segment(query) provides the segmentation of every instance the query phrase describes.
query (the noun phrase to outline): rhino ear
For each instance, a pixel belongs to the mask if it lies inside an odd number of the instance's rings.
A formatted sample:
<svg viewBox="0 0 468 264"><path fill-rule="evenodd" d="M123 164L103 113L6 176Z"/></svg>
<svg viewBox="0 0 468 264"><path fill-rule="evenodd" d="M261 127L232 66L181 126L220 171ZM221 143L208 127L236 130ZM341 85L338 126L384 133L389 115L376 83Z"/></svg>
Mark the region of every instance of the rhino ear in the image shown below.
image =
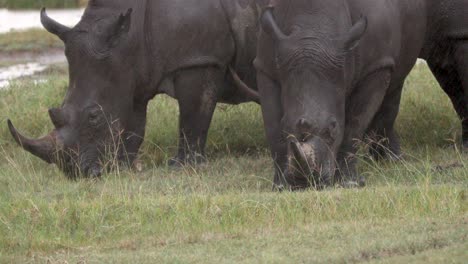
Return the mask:
<svg viewBox="0 0 468 264"><path fill-rule="evenodd" d="M263 12L260 19L260 23L263 31L267 33L270 37L277 41L286 38L286 36L279 27L276 22L272 12L273 8L274 7L267 7Z"/></svg>
<svg viewBox="0 0 468 264"><path fill-rule="evenodd" d="M117 20L117 22L112 26L111 31L107 40L107 41L111 47L113 47L117 46L120 41L130 30L131 22L131 18L133 10L132 8L129 8L125 14L122 13Z"/></svg>
<svg viewBox="0 0 468 264"><path fill-rule="evenodd" d="M367 23L368 25L367 17L363 16L361 16L361 17L352 27L346 39L345 44L345 50L350 51L354 49L359 45L360 41L365 33L367 29Z"/></svg>

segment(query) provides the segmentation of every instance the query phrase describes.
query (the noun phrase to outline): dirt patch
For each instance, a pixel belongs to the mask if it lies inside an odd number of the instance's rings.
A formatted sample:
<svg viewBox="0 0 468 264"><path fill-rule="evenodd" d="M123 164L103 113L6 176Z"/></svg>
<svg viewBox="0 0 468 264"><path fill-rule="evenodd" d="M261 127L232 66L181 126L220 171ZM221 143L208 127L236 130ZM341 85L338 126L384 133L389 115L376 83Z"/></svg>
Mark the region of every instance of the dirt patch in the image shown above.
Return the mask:
<svg viewBox="0 0 468 264"><path fill-rule="evenodd" d="M458 162L452 162L444 164L439 164L435 166L434 166L432 170L437 173L441 173L448 170L460 168L463 168L464 166L462 163Z"/></svg>
<svg viewBox="0 0 468 264"><path fill-rule="evenodd" d="M66 58L64 54L64 49L58 48L52 48L54 49L49 49L41 51L22 51L4 52L0 52L0 61L8 62L10 64L17 64L30 62L34 62L47 65L61 63L66 62Z"/></svg>
<svg viewBox="0 0 468 264"><path fill-rule="evenodd" d="M31 76L40 73L51 66L67 62L62 49L48 49L48 50L39 52L27 51L5 52L0 52L0 61L2 62L0 65L0 89L7 88L10 84L11 81L22 77Z"/></svg>

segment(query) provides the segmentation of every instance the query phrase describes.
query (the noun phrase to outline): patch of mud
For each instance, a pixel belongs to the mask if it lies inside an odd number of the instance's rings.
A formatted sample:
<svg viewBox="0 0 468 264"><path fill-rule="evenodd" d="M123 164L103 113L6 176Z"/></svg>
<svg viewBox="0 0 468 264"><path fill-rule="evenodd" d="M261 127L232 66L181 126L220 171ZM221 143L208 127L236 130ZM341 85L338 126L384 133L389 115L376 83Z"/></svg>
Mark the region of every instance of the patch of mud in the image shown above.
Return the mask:
<svg viewBox="0 0 468 264"><path fill-rule="evenodd" d="M0 68L0 89L3 89L9 86L11 80L18 79L16 78L30 76L45 70L47 66L42 64L36 63L28 63L26 64L21 64L3 68Z"/></svg>
<svg viewBox="0 0 468 264"><path fill-rule="evenodd" d="M432 170L435 172L440 173L449 170L461 168L464 168L464 166L462 163L458 162L450 162L452 163L441 164L434 166Z"/></svg>
<svg viewBox="0 0 468 264"><path fill-rule="evenodd" d="M0 60L8 62L12 66L0 67L0 89L5 89L9 86L11 81L23 77L31 76L46 70L49 66L67 62L62 49L57 49L41 52L28 52L0 53Z"/></svg>
<svg viewBox="0 0 468 264"><path fill-rule="evenodd" d="M66 62L66 58L64 54L64 49L50 49L45 51L35 52L30 51L10 52L0 52L0 60L9 62L12 64L21 64L29 62L35 62L48 65Z"/></svg>

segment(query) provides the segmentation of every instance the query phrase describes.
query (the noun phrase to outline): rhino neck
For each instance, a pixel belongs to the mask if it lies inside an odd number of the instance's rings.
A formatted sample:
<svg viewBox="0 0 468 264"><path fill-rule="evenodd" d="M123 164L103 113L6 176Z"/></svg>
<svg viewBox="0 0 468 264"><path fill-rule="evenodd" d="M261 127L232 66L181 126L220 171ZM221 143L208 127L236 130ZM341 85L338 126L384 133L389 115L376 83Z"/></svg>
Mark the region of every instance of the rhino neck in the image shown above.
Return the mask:
<svg viewBox="0 0 468 264"><path fill-rule="evenodd" d="M135 83L136 85L134 93L134 103L139 105L138 107L144 106L149 102L147 87L151 87L151 83L154 78L150 69L154 66L150 56L147 55L150 54L151 29L150 31L151 23L151 14L152 10L151 5L152 0L138 0L130 1L124 0L124 2L131 6L134 10L134 19L132 23L136 24L133 28L129 38L131 41L129 52L132 52L131 60L131 65L134 65L135 75Z"/></svg>

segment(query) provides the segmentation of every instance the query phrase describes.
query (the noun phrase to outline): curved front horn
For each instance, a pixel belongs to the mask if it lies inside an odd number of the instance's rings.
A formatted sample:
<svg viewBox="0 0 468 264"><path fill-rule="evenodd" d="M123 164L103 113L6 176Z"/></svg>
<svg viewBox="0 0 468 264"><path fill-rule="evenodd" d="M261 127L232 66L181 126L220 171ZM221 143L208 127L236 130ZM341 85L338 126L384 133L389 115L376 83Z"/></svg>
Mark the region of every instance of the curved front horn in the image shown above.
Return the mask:
<svg viewBox="0 0 468 264"><path fill-rule="evenodd" d="M40 139L34 140L36 139L30 139L25 137L17 131L10 120L8 120L8 126L11 134L17 143L24 149L34 155L40 158L48 163L53 163L56 151L56 138L55 131L46 136Z"/></svg>
<svg viewBox="0 0 468 264"><path fill-rule="evenodd" d="M300 143L293 141L291 142L290 143L290 148L292 153L292 157L290 158L296 159L295 160L302 168L305 164L306 167L308 163L308 160L305 153L303 149L301 148Z"/></svg>
<svg viewBox="0 0 468 264"><path fill-rule="evenodd" d="M258 92L249 87L246 83L241 80L239 76L234 69L230 66L229 65L229 70L234 81L234 82L239 90L246 96L251 99L255 102L259 104L260 102L260 96Z"/></svg>
<svg viewBox="0 0 468 264"><path fill-rule="evenodd" d="M66 37L66 33L70 31L71 29L59 23L48 16L45 8L41 8L41 22L45 29L49 32L56 35L57 36L64 41Z"/></svg>
<svg viewBox="0 0 468 264"><path fill-rule="evenodd" d="M314 169L316 165L315 162L315 152L313 148L310 144L298 142L297 139L293 139L289 144L290 151L292 152L290 158L301 168L297 168L305 171L309 171Z"/></svg>

